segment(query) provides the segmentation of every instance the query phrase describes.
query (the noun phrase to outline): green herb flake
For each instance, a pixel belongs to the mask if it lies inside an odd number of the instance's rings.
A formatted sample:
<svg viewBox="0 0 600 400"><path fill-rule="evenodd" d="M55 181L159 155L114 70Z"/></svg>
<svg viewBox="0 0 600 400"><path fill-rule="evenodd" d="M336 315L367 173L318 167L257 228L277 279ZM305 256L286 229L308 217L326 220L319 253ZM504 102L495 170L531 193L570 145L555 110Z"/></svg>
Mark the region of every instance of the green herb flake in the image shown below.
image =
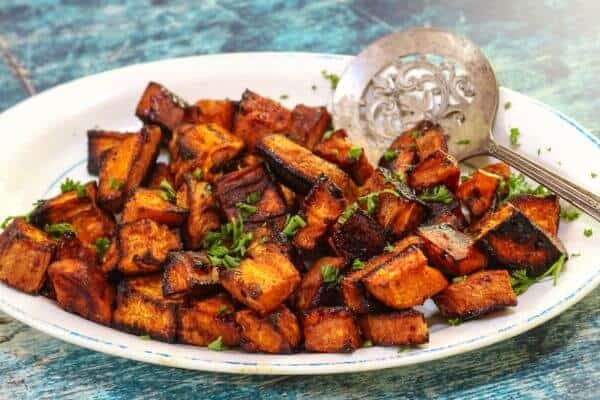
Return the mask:
<svg viewBox="0 0 600 400"><path fill-rule="evenodd" d="M461 324L462 321L458 318L449 318L448 320L447 318L447 323L452 326L456 326Z"/></svg>
<svg viewBox="0 0 600 400"><path fill-rule="evenodd" d="M221 225L220 231L212 231L207 234L203 242L203 246L207 249L208 257L212 265L216 267L222 266L228 269L233 269L238 267L247 249L247 245L253 240L253 234L244 232L243 220L234 218L231 222Z"/></svg>
<svg viewBox="0 0 600 400"><path fill-rule="evenodd" d="M418 196L422 201L437 202L445 204L450 204L453 200L453 196L446 186L441 185L431 188L429 188L424 191Z"/></svg>
<svg viewBox="0 0 600 400"><path fill-rule="evenodd" d="M591 228L587 228L583 230L585 231L583 232L585 237L591 237L593 233L592 229Z"/></svg>
<svg viewBox="0 0 600 400"><path fill-rule="evenodd" d="M459 145L467 145L471 143L470 139L462 139L456 142Z"/></svg>
<svg viewBox="0 0 600 400"><path fill-rule="evenodd" d="M384 248L385 253L386 252L390 252L394 251L394 246L391 244L389 243L388 242Z"/></svg>
<svg viewBox="0 0 600 400"><path fill-rule="evenodd" d="M579 257L582 255L579 253L571 253L571 257L574 258Z"/></svg>
<svg viewBox="0 0 600 400"><path fill-rule="evenodd" d="M519 143L519 139L521 134L520 129L515 127L510 129L510 134L509 138L510 144L511 146L516 147L520 145Z"/></svg>
<svg viewBox="0 0 600 400"><path fill-rule="evenodd" d="M125 183L124 181L111 177L109 180L109 185L110 189L121 191L124 189Z"/></svg>
<svg viewBox="0 0 600 400"><path fill-rule="evenodd" d="M529 194L540 197L543 197L549 194L548 190L540 184L534 188L525 181L525 176L521 174L512 174L508 180L502 179L498 187L498 192L508 192L502 200L503 202L511 200L523 194Z"/></svg>
<svg viewBox="0 0 600 400"><path fill-rule="evenodd" d="M423 136L425 134L420 130L414 130L416 131L412 131L411 134L412 138L415 139Z"/></svg>
<svg viewBox="0 0 600 400"><path fill-rule="evenodd" d="M336 89L340 79L339 75L332 73L327 72L329 71L323 70L322 69L321 73L324 79L328 80L330 81L331 89L334 90Z"/></svg>
<svg viewBox="0 0 600 400"><path fill-rule="evenodd" d="M351 205L344 210L338 219L338 223L343 225L354 213L358 208L358 204L356 203L352 203Z"/></svg>
<svg viewBox="0 0 600 400"><path fill-rule="evenodd" d="M363 349L364 348L372 347L373 346L373 342L370 340L365 340L362 345Z"/></svg>
<svg viewBox="0 0 600 400"><path fill-rule="evenodd" d="M566 257L563 253L545 273L537 277L529 277L526 270L522 269L511 272L511 285L516 295L520 295L524 293L534 284L539 282L545 278L551 276L553 277L554 285L556 285L558 278L564 267Z"/></svg>
<svg viewBox="0 0 600 400"><path fill-rule="evenodd" d="M390 162L397 158L398 154L399 156L399 152L398 150L388 149L383 153L383 157L385 161Z"/></svg>
<svg viewBox="0 0 600 400"><path fill-rule="evenodd" d="M507 110L511 108L512 104L510 101L506 101L508 102L505 102L504 107L505 110Z"/></svg>
<svg viewBox="0 0 600 400"><path fill-rule="evenodd" d="M541 154L541 148L538 148L537 152L538 158Z"/></svg>
<svg viewBox="0 0 600 400"><path fill-rule="evenodd" d="M233 311L231 310L230 310L228 306L224 305L221 305L219 309L218 313L220 316L224 316L229 314Z"/></svg>
<svg viewBox="0 0 600 400"><path fill-rule="evenodd" d="M172 186L166 179L162 179L159 185L159 187L162 191L162 198L168 201L175 201L176 199L176 192Z"/></svg>
<svg viewBox="0 0 600 400"><path fill-rule="evenodd" d="M377 208L378 202L378 198L379 192L374 192L358 198L359 203L366 205L367 209L367 213L370 215L374 214Z"/></svg>
<svg viewBox="0 0 600 400"><path fill-rule="evenodd" d="M101 237L96 239L95 244L96 250L99 257L101 259L109 248L111 243L110 239L109 239L105 237Z"/></svg>
<svg viewBox="0 0 600 400"><path fill-rule="evenodd" d="M352 269L355 270L360 270L364 269L365 265L365 263L361 260L358 258L357 258L353 260L352 265Z"/></svg>
<svg viewBox="0 0 600 400"><path fill-rule="evenodd" d="M323 283L329 286L336 286L340 282L343 277L340 273L339 269L336 268L330 265L323 265L321 268L321 272Z"/></svg>
<svg viewBox="0 0 600 400"><path fill-rule="evenodd" d="M219 337L207 345L208 349L215 351L222 351L227 349L227 348L223 342L222 337L223 336L219 336Z"/></svg>
<svg viewBox="0 0 600 400"><path fill-rule="evenodd" d="M138 338L142 340L151 340L151 337L150 336L146 334L147 335L139 335Z"/></svg>
<svg viewBox="0 0 600 400"><path fill-rule="evenodd" d="M19 216L9 216L5 218L0 226L0 228L4 230L11 224L14 219L18 217Z"/></svg>
<svg viewBox="0 0 600 400"><path fill-rule="evenodd" d="M465 281L468 277L467 275L463 275L463 276L454 277L452 280L453 283L459 283Z"/></svg>
<svg viewBox="0 0 600 400"><path fill-rule="evenodd" d="M594 179L599 175L597 173L593 172L590 173L590 174L593 180Z"/></svg>
<svg viewBox="0 0 600 400"><path fill-rule="evenodd" d="M258 210L256 206L242 202L238 202L237 204L236 202L236 207L240 210L240 214L242 218L246 218L251 215L255 214Z"/></svg>
<svg viewBox="0 0 600 400"><path fill-rule="evenodd" d="M203 177L203 171L199 168L195 168L191 175L196 181L200 181Z"/></svg>
<svg viewBox="0 0 600 400"><path fill-rule="evenodd" d="M288 218L282 233L289 238L294 237L298 230L306 226L306 222L303 218L298 215L293 216Z"/></svg>
<svg viewBox="0 0 600 400"><path fill-rule="evenodd" d="M321 139L321 141L324 141L330 139L334 133L334 130L327 130L323 135Z"/></svg>
<svg viewBox="0 0 600 400"><path fill-rule="evenodd" d="M348 158L352 161L357 161L359 160L361 156L363 151L361 147L359 147L355 146L351 148L348 153Z"/></svg>
<svg viewBox="0 0 600 400"><path fill-rule="evenodd" d="M57 238L65 234L71 233L75 233L74 227L68 223L57 223L55 224L46 224L44 227L44 231L54 238Z"/></svg>
<svg viewBox="0 0 600 400"><path fill-rule="evenodd" d="M575 220L580 216L580 212L576 209L572 208L574 209L562 209L560 212L560 217L565 220L570 222Z"/></svg>
<svg viewBox="0 0 600 400"><path fill-rule="evenodd" d="M86 196L87 190L86 191L86 186L79 181L75 181L70 178L67 178L61 185L61 192L64 193L75 191L77 192L77 196L78 198L82 198Z"/></svg>
<svg viewBox="0 0 600 400"><path fill-rule="evenodd" d="M281 94L279 98L283 100L288 99L289 97L289 95L285 94Z"/></svg>

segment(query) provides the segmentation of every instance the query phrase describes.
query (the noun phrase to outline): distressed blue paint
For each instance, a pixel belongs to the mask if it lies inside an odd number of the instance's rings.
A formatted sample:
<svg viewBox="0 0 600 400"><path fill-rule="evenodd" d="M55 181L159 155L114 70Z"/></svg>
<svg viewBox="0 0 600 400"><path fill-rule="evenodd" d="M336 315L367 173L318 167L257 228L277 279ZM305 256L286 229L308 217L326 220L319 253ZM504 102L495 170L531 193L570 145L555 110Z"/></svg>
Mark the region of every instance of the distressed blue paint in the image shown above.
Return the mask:
<svg viewBox="0 0 600 400"><path fill-rule="evenodd" d="M323 2L272 0L246 1L223 0L187 3L162 0L146 1L52 1L0 0L0 44L0 54L10 52L31 75L31 81L38 91L86 75L133 63L190 55L230 51L283 50L353 53L382 34L414 25L437 25L464 33L480 44L494 63L501 83L538 99L570 115L597 134L600 130L597 112L600 107L600 87L596 84L600 71L600 2L593 0L505 0L501 1L455 0L449 2L373 0ZM200 397L220 399L288 397L379 398L598 398L600 393L600 290L596 290L575 307L539 328L508 341L483 350L423 365L379 372L326 377L250 377L203 373L159 367L103 355L55 340L0 315L0 398L53 398L59 395L89 399ZM28 96L8 66L0 60L0 112Z"/></svg>

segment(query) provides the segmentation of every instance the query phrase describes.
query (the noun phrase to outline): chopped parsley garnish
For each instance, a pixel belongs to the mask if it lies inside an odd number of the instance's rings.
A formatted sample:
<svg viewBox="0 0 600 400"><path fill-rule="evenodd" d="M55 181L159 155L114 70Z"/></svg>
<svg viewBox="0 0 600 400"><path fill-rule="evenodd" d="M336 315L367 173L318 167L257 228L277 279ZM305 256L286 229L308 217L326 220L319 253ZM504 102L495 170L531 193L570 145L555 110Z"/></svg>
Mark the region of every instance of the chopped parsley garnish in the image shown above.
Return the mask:
<svg viewBox="0 0 600 400"><path fill-rule="evenodd" d="M502 179L498 187L498 191L501 192L507 191L506 195L501 201L509 201L518 196L525 194L530 194L535 196L542 197L548 195L548 190L544 187L540 185L534 188L528 184L525 180L525 176L521 174L512 174L508 180Z"/></svg>
<svg viewBox="0 0 600 400"><path fill-rule="evenodd" d="M471 143L470 139L462 139L456 142L458 143L456 144L461 145L467 145Z"/></svg>
<svg viewBox="0 0 600 400"><path fill-rule="evenodd" d="M459 283L465 281L468 277L467 275L463 275L463 276L454 277L452 280L453 283Z"/></svg>
<svg viewBox="0 0 600 400"><path fill-rule="evenodd" d="M573 253L572 252L571 257L575 258L581 256L581 254L579 253Z"/></svg>
<svg viewBox="0 0 600 400"><path fill-rule="evenodd" d="M208 258L214 266L223 266L229 269L238 267L242 257L245 255L248 245L253 238L253 234L244 232L243 220L234 218L231 222L221 225L220 231L215 231L209 232L204 240L204 247L208 249Z"/></svg>
<svg viewBox="0 0 600 400"><path fill-rule="evenodd" d="M150 340L151 338L150 336L146 334L147 335L143 335L137 336L140 338L138 339L145 340Z"/></svg>
<svg viewBox="0 0 600 400"><path fill-rule="evenodd" d="M220 316L224 316L230 314L232 311L229 307L225 305L221 305L219 309L218 313Z"/></svg>
<svg viewBox="0 0 600 400"><path fill-rule="evenodd" d="M334 132L334 130L327 130L323 135L321 141L324 141L330 139Z"/></svg>
<svg viewBox="0 0 600 400"><path fill-rule="evenodd" d="M80 182L79 181L75 181L70 178L67 178L61 185L61 192L64 193L75 191L77 192L77 198L81 198L85 197L87 191L86 190L86 186Z"/></svg>
<svg viewBox="0 0 600 400"><path fill-rule="evenodd" d="M203 175L203 171L199 168L195 168L191 175L192 175L193 178L198 181L202 179Z"/></svg>
<svg viewBox="0 0 600 400"><path fill-rule="evenodd" d="M353 203L348 207L345 209L339 217L337 222L342 225L346 223L346 222L358 208L358 204L357 203Z"/></svg>
<svg viewBox="0 0 600 400"><path fill-rule="evenodd" d="M370 340L365 340L362 345L363 349L364 348L372 347L373 346L373 342Z"/></svg>
<svg viewBox="0 0 600 400"><path fill-rule="evenodd" d="M384 251L387 252L392 252L394 250L394 246L391 244L389 243L388 242L384 248Z"/></svg>
<svg viewBox="0 0 600 400"><path fill-rule="evenodd" d="M219 337L207 345L208 349L215 351L222 351L227 349L227 348L223 342L222 337L223 336L219 336Z"/></svg>
<svg viewBox="0 0 600 400"><path fill-rule="evenodd" d="M552 147L547 147L546 150L547 152L551 152L552 151Z"/></svg>
<svg viewBox="0 0 600 400"><path fill-rule="evenodd" d="M165 179L162 179L159 185L159 187L162 191L161 196L162 196L164 200L171 201L175 201L176 199L176 192L169 182Z"/></svg>
<svg viewBox="0 0 600 400"><path fill-rule="evenodd" d="M339 75L332 73L327 72L329 71L323 70L322 69L321 73L324 79L328 80L330 81L331 89L334 90L336 89L340 79Z"/></svg>
<svg viewBox="0 0 600 400"><path fill-rule="evenodd" d="M584 236L587 237L591 237L593 233L592 229L591 228L588 228L584 229Z"/></svg>
<svg viewBox="0 0 600 400"><path fill-rule="evenodd" d="M419 130L416 130L412 132L411 133L412 138L417 139L415 138L421 137L423 136L423 132Z"/></svg>
<svg viewBox="0 0 600 400"><path fill-rule="evenodd" d="M55 224L46 224L44 227L44 231L54 238L58 238L63 235L69 233L75 233L74 227L68 223L57 223Z"/></svg>
<svg viewBox="0 0 600 400"><path fill-rule="evenodd" d="M285 94L281 94L279 98L283 100L288 99L289 97L289 95Z"/></svg>
<svg viewBox="0 0 600 400"><path fill-rule="evenodd" d="M563 269L566 259L565 255L563 253L545 273L537 277L529 277L526 270L522 269L511 272L511 284L516 295L520 295L526 292L530 286L541 281L542 280L547 277L552 276L554 281L554 285L556 285L559 276Z"/></svg>
<svg viewBox="0 0 600 400"><path fill-rule="evenodd" d="M125 183L124 181L111 177L109 180L109 185L110 189L121 191L124 189Z"/></svg>
<svg viewBox="0 0 600 400"><path fill-rule="evenodd" d="M399 152L398 150L388 149L383 154L383 158L387 161L389 162L394 160L395 159L396 159L399 154Z"/></svg>
<svg viewBox="0 0 600 400"><path fill-rule="evenodd" d="M508 102L505 102L504 107L505 110L507 110L511 108L512 104L510 101L506 101Z"/></svg>
<svg viewBox="0 0 600 400"><path fill-rule="evenodd" d="M598 175L598 174L594 172L591 172L591 176L594 180Z"/></svg>
<svg viewBox="0 0 600 400"><path fill-rule="evenodd" d="M18 217L19 216L9 216L5 218L0 226L1 229L6 229L14 219Z"/></svg>
<svg viewBox="0 0 600 400"><path fill-rule="evenodd" d="M461 175L460 179L461 183L466 181L471 178L471 175Z"/></svg>
<svg viewBox="0 0 600 400"><path fill-rule="evenodd" d="M391 189L386 189L376 192L372 192L366 195L362 196L358 198L358 202L362 205L366 205L367 209L367 213L370 215L374 214L377 208L379 195L384 193L388 193L392 194L397 197L400 195L397 192Z"/></svg>
<svg viewBox="0 0 600 400"><path fill-rule="evenodd" d="M297 232L301 228L306 227L306 222L303 218L298 215L293 215L295 216L288 217L286 221L285 226L282 233L289 238L292 238Z"/></svg>
<svg viewBox="0 0 600 400"><path fill-rule="evenodd" d="M103 256L109 248L111 243L110 239L109 239L105 237L101 237L97 239L96 238L95 244L96 250L99 257L100 258L104 257Z"/></svg>
<svg viewBox="0 0 600 400"><path fill-rule="evenodd" d="M37 200L37 201L33 203L33 209L26 214L24 215L15 215L6 217L0 225L0 228L4 230L8 227L12 221L16 218L22 217L25 221L29 223L31 218L31 216L38 208L42 206L45 202L44 200Z"/></svg>
<svg viewBox="0 0 600 400"><path fill-rule="evenodd" d="M510 131L509 141L511 146L516 147L520 145L519 142L520 132L519 128L511 128Z"/></svg>
<svg viewBox="0 0 600 400"><path fill-rule="evenodd" d="M246 197L245 202L240 202L236 203L236 207L240 210L241 217L245 218L256 213L258 209L255 205L260 199L260 192L256 191L258 192L253 192Z"/></svg>
<svg viewBox="0 0 600 400"><path fill-rule="evenodd" d="M357 258L353 260L352 265L352 269L355 270L360 270L364 269L365 265L365 263L361 260L358 258Z"/></svg>
<svg viewBox="0 0 600 400"><path fill-rule="evenodd" d="M361 147L357 147L355 146L350 149L348 153L348 158L352 161L358 161L360 158L363 151Z"/></svg>
<svg viewBox="0 0 600 400"><path fill-rule="evenodd" d="M576 209L562 209L560 212L560 217L565 220L570 222L575 220L580 216L580 212Z"/></svg>
<svg viewBox="0 0 600 400"><path fill-rule="evenodd" d="M431 188L429 188L422 192L418 197L423 201L435 202L439 202L445 204L450 204L453 200L453 196L446 186L442 185Z"/></svg>
<svg viewBox="0 0 600 400"><path fill-rule="evenodd" d="M447 318L447 323L452 326L456 326L461 324L462 321L458 318L449 318L448 320Z"/></svg>
<svg viewBox="0 0 600 400"><path fill-rule="evenodd" d="M340 282L343 277L338 269L330 265L323 265L321 268L321 274L323 279L323 283L327 284L329 286L336 286Z"/></svg>

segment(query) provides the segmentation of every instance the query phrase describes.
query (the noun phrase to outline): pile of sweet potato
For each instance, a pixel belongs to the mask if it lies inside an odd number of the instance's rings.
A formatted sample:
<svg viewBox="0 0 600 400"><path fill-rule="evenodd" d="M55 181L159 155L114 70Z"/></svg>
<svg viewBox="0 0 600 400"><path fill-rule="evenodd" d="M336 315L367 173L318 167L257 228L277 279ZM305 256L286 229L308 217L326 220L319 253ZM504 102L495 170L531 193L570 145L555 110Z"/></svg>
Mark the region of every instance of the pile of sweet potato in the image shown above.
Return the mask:
<svg viewBox="0 0 600 400"><path fill-rule="evenodd" d="M362 148L354 146L343 130L333 131L326 108L297 105L292 111L247 89L240 101L202 100L190 105L157 83L148 84L135 113L145 123L139 132L88 131L88 171L99 176L98 182L65 184L61 195L39 202L30 214L14 219L0 236L0 280L24 292L49 296L64 309L96 322L163 341L207 346L215 350L238 346L250 352L287 353L303 350L318 352L349 352L369 343L376 345L415 345L428 342L428 327L423 314L413 308L432 298L444 318L467 320L517 303L508 271L525 269L532 276L542 274L566 252L556 237L560 210L556 196L521 195L505 200L510 171L504 163L481 168L462 181L458 164L447 152L446 137L439 126L426 120L397 137L375 168L367 159ZM169 150L169 164L156 161L162 146Z"/></svg>

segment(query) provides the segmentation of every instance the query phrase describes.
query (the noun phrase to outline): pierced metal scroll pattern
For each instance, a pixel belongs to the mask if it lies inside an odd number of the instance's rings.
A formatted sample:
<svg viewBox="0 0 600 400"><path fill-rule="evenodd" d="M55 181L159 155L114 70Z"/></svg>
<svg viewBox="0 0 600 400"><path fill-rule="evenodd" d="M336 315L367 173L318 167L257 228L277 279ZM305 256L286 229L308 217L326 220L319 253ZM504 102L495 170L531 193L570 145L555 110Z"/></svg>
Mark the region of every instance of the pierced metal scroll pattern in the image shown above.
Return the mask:
<svg viewBox="0 0 600 400"><path fill-rule="evenodd" d="M400 57L391 65L372 79L369 87L363 98L361 106L363 117L366 121L370 131L382 136L390 138L394 137L400 132L409 128L419 121L426 119L446 125L450 123L460 125L465 121L466 109L475 96L475 89L468 75L457 73L457 66L453 63L447 61L436 63L421 55L406 61L406 57Z"/></svg>

